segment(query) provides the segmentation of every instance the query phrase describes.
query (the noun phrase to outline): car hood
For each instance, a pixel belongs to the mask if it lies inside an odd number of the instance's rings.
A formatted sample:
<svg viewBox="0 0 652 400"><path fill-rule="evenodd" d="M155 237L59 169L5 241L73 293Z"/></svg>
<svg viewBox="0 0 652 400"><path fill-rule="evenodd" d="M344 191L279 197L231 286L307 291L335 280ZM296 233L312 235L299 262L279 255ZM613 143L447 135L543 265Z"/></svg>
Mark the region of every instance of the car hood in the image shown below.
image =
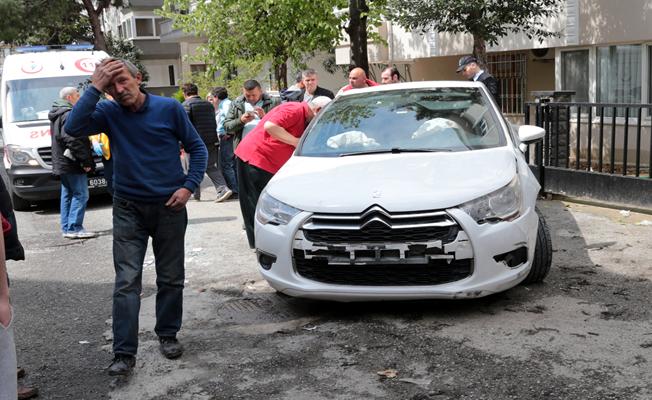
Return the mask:
<svg viewBox="0 0 652 400"><path fill-rule="evenodd" d="M491 149L457 152L380 154L339 157L311 157L293 156L273 178L266 189L270 195L287 204L305 211L332 213L359 213L375 203L392 212L439 209L452 207L489 193L506 185L512 180L516 172L516 157L509 147Z"/></svg>

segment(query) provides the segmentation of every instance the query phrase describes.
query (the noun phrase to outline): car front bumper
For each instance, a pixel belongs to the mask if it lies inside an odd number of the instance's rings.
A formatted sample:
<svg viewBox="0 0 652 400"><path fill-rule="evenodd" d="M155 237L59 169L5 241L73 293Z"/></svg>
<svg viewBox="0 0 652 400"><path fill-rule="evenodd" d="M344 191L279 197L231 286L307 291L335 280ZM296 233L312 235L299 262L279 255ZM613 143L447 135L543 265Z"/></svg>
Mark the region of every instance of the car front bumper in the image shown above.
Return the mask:
<svg viewBox="0 0 652 400"><path fill-rule="evenodd" d="M278 291L291 296L326 300L349 301L401 300L438 298L443 299L457 299L481 297L506 290L520 283L528 274L534 254L538 218L533 206L513 221L479 225L460 209L445 210L458 224L468 240L473 266L472 274L462 279L453 282L431 285L420 285L382 286L339 284L327 283L305 278L297 272L293 258L293 249L296 244L297 232L312 214L305 212L299 214L286 225L263 225L256 221L256 245L259 261L263 261L259 270L272 287ZM516 265L508 266L506 262L495 260L502 254L513 252L518 249L527 249L527 260Z"/></svg>

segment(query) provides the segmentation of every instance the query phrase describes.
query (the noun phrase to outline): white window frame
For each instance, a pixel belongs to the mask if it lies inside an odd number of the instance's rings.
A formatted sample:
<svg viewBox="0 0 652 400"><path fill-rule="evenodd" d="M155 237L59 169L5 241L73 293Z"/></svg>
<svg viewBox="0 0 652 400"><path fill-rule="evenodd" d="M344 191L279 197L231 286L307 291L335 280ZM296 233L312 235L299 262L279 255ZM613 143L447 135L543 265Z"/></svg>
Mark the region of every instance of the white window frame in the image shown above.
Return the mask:
<svg viewBox="0 0 652 400"><path fill-rule="evenodd" d="M136 17L132 17L133 22L134 34L133 38L136 39L157 39L161 36L156 35L156 23L157 17L144 17L134 16ZM152 25L152 31L153 35L149 36L140 36L137 34L136 27L136 20L149 20Z"/></svg>

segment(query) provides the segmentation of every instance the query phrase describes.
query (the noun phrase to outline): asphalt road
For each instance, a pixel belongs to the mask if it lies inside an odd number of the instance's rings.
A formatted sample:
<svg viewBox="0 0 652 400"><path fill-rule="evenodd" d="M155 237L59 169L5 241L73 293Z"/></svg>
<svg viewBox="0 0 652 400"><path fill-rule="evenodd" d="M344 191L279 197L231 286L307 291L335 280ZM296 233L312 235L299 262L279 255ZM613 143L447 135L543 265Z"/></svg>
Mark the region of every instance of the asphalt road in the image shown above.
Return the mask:
<svg viewBox="0 0 652 400"><path fill-rule="evenodd" d="M110 203L105 199L93 200L86 215L86 229L103 232L98 239L69 241L60 236L56 203L31 212L18 213L19 234L27 251L27 261L9 263L13 299L17 313L16 336L20 364L28 370L27 382L37 384L44 399L361 399L648 399L652 397L652 332L650 304L652 299L652 235L651 216L545 200L539 203L553 235L554 253L552 272L544 284L518 287L501 294L477 300L342 304L291 299L274 293L258 276L254 254L247 248L237 202L213 203L214 190L208 189L202 194L206 201L189 203L190 222L186 242L187 279L184 326L179 336L186 347L186 354L178 361L165 360L158 352L153 331L154 274L151 253L146 256L139 356L134 375L127 381L109 379L104 370L110 362L110 325L112 280Z"/></svg>

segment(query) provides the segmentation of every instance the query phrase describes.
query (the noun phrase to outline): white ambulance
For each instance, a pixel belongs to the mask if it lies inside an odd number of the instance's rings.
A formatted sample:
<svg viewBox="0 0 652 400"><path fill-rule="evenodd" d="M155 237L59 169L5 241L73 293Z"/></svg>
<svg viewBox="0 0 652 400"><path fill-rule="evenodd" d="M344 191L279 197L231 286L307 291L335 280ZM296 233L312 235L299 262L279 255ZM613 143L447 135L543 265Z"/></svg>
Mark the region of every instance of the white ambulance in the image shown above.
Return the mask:
<svg viewBox="0 0 652 400"><path fill-rule="evenodd" d="M93 46L81 45L69 45L67 46L33 46L16 49L16 54L10 54L5 59L2 71L1 90L2 124L2 137L4 144L4 165L8 179L7 189L10 193L15 211L27 210L34 201L54 199L60 197L60 182L52 176L50 123L48 115L54 101L58 99L60 89L68 86L81 87L88 82L97 62L108 56L105 52L91 50ZM100 163L94 175L89 175L89 187L92 193L105 190L106 184ZM96 157L96 163L102 158Z"/></svg>

